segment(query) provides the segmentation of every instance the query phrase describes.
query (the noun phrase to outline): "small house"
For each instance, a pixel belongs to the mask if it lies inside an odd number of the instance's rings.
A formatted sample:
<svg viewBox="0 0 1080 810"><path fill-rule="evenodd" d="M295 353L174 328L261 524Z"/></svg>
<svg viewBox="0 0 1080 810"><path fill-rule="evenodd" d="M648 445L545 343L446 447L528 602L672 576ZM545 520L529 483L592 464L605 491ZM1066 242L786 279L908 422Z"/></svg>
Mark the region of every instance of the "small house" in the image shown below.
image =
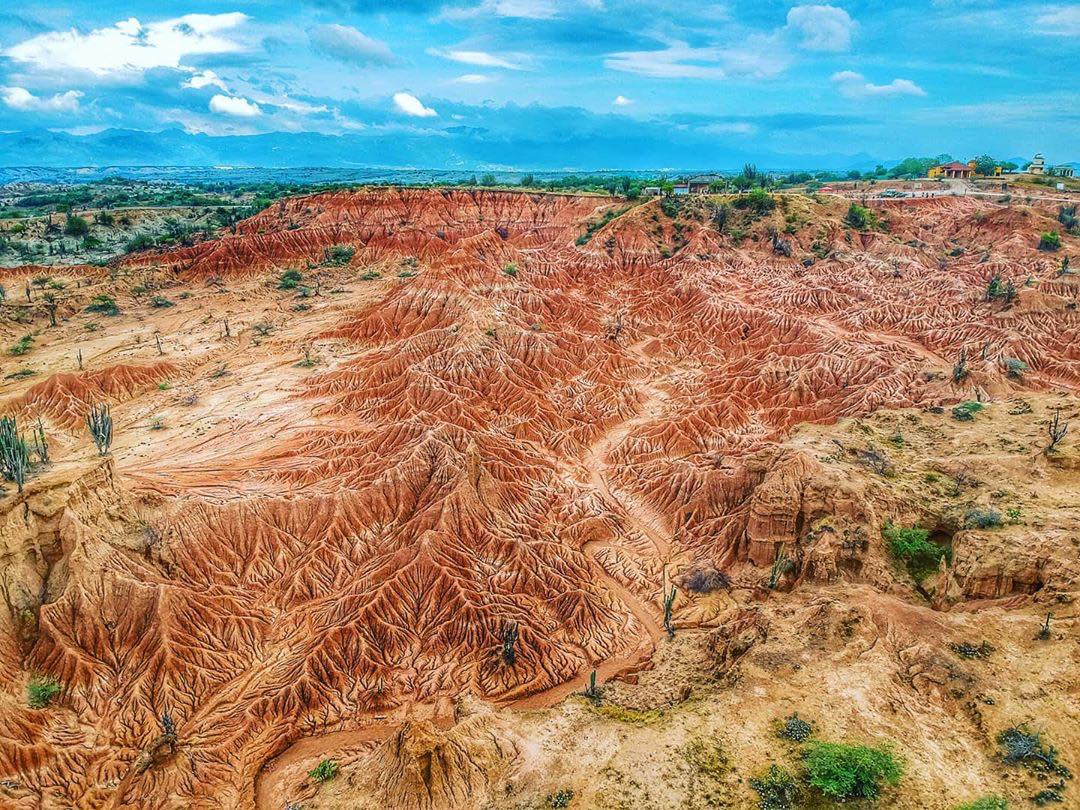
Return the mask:
<svg viewBox="0 0 1080 810"><path fill-rule="evenodd" d="M690 193L690 188L689 184L684 183L682 184L676 184L673 188L673 196L688 196Z"/></svg>
<svg viewBox="0 0 1080 810"><path fill-rule="evenodd" d="M974 168L969 164L954 161L948 163L933 167L928 172L928 178L942 177L950 179L969 178L973 176L974 172Z"/></svg>
<svg viewBox="0 0 1080 810"><path fill-rule="evenodd" d="M662 191L661 186L645 186L642 190L642 195L648 197L656 197L661 195Z"/></svg>
<svg viewBox="0 0 1080 810"><path fill-rule="evenodd" d="M1045 174L1045 159L1041 152L1036 154L1027 168L1027 173L1034 175L1041 175Z"/></svg>
<svg viewBox="0 0 1080 810"><path fill-rule="evenodd" d="M717 175L702 175L689 179L688 184L690 194L709 194L714 184L722 183L723 179Z"/></svg>

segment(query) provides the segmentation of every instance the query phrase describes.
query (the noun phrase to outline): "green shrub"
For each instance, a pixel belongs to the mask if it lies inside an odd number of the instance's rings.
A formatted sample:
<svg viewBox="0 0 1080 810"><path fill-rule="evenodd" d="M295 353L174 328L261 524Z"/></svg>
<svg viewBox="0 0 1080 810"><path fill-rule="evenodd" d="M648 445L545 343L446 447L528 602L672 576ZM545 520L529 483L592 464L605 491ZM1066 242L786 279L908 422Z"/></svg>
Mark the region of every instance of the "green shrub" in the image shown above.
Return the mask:
<svg viewBox="0 0 1080 810"><path fill-rule="evenodd" d="M155 240L150 234L144 233L138 233L127 242L125 246L126 252L134 252L139 250L143 250L151 248L155 246Z"/></svg>
<svg viewBox="0 0 1080 810"><path fill-rule="evenodd" d="M799 790L797 782L787 770L773 763L766 772L750 779L749 784L759 795L759 809L764 810L787 810L795 806Z"/></svg>
<svg viewBox="0 0 1080 810"><path fill-rule="evenodd" d="M1023 361L1016 358L1006 357L1003 361L1008 376L1017 379L1022 379L1023 376L1029 369L1028 365Z"/></svg>
<svg viewBox="0 0 1080 810"><path fill-rule="evenodd" d="M27 688L27 696L29 708L39 709L44 708L51 704L61 691L60 683L51 676L35 676L30 679Z"/></svg>
<svg viewBox="0 0 1080 810"><path fill-rule="evenodd" d="M294 269L290 269L281 274L277 287L283 290L292 290L297 288L302 280L302 274L298 271Z"/></svg>
<svg viewBox="0 0 1080 810"><path fill-rule="evenodd" d="M845 223L852 228L858 230L870 230L879 227L880 222L876 214L868 208L852 202L844 219Z"/></svg>
<svg viewBox="0 0 1080 810"><path fill-rule="evenodd" d="M114 298L107 294L101 294L94 297L91 302L86 308L86 312L98 313L113 316L117 315L120 311Z"/></svg>
<svg viewBox="0 0 1080 810"><path fill-rule="evenodd" d="M151 298L150 303L153 308L166 308L171 307L175 304L166 297L160 295L156 295Z"/></svg>
<svg viewBox="0 0 1080 810"><path fill-rule="evenodd" d="M64 231L66 235L76 237L84 237L89 233L90 229L89 223L81 217L69 213L66 217Z"/></svg>
<svg viewBox="0 0 1080 810"><path fill-rule="evenodd" d="M513 278L517 276L518 272L518 268L516 264L512 262L505 264L503 269L503 273L509 277Z"/></svg>
<svg viewBox="0 0 1080 810"><path fill-rule="evenodd" d="M918 527L899 527L887 522L881 532L889 544L889 550L894 557L904 562L910 574L918 582L933 573L938 567L940 560L944 558L951 563L951 550L946 546L939 545L930 541L928 530Z"/></svg>
<svg viewBox="0 0 1080 810"><path fill-rule="evenodd" d="M549 795L546 800L546 805L554 810L562 810L569 807L575 795L573 789L561 789Z"/></svg>
<svg viewBox="0 0 1080 810"><path fill-rule="evenodd" d="M1042 251L1056 251L1060 249L1061 245L1061 239L1058 231L1041 232L1038 249Z"/></svg>
<svg viewBox="0 0 1080 810"><path fill-rule="evenodd" d="M1054 773L1067 778L1071 776L1069 769L1058 761L1058 753L1054 745L1044 744L1040 733L1030 731L1025 724L1007 729L999 734L997 739L1002 751L1003 760L1007 764L1018 764L1033 770Z"/></svg>
<svg viewBox="0 0 1080 810"><path fill-rule="evenodd" d="M346 266L351 262L355 253L355 248L347 245L334 245L327 248L324 252L324 257L323 264L329 266Z"/></svg>
<svg viewBox="0 0 1080 810"><path fill-rule="evenodd" d="M953 418L959 421L973 421L975 414L981 411L984 407L982 403L975 401L968 401L955 406L951 411Z"/></svg>
<svg viewBox="0 0 1080 810"><path fill-rule="evenodd" d="M30 351L34 342L34 338L32 334L26 334L10 347L10 354L17 356L22 356Z"/></svg>
<svg viewBox="0 0 1080 810"><path fill-rule="evenodd" d="M779 736L800 743L804 742L812 735L812 725L799 717L796 712L785 719L778 732Z"/></svg>
<svg viewBox="0 0 1080 810"><path fill-rule="evenodd" d="M984 797L956 806L954 810L1008 810L1008 803L1006 799L994 796Z"/></svg>
<svg viewBox="0 0 1080 810"><path fill-rule="evenodd" d="M324 759L314 768L308 772L309 777L320 783L324 783L333 779L338 775L339 769L339 765L334 760L328 759Z"/></svg>
<svg viewBox="0 0 1080 810"><path fill-rule="evenodd" d="M972 508L965 513L964 522L964 528L977 528L984 529L1000 527L1003 523L1002 515L996 510L992 508Z"/></svg>
<svg viewBox="0 0 1080 810"><path fill-rule="evenodd" d="M812 744L805 759L809 784L822 792L825 796L842 801L849 799L873 799L878 796L883 784L896 785L904 772L903 763L886 747L877 747L821 742Z"/></svg>
<svg viewBox="0 0 1080 810"><path fill-rule="evenodd" d="M773 197L762 188L756 188L744 195L740 195L735 199L733 204L736 208L749 210L757 217L763 217L770 213L775 209L776 203Z"/></svg>

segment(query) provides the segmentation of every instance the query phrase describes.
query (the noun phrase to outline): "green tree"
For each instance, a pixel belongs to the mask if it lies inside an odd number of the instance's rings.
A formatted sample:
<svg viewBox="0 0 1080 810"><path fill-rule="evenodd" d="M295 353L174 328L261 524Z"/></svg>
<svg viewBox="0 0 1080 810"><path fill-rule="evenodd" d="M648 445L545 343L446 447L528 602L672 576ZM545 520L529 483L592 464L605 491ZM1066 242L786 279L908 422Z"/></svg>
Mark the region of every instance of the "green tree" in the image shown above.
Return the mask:
<svg viewBox="0 0 1080 810"><path fill-rule="evenodd" d="M810 744L805 761L809 783L830 798L842 801L850 799L873 799L878 796L884 784L896 785L904 772L903 763L897 759L889 748L821 742Z"/></svg>
<svg viewBox="0 0 1080 810"><path fill-rule="evenodd" d="M81 217L70 213L66 215L64 231L67 235L74 237L84 237L89 234L90 227L87 221Z"/></svg>

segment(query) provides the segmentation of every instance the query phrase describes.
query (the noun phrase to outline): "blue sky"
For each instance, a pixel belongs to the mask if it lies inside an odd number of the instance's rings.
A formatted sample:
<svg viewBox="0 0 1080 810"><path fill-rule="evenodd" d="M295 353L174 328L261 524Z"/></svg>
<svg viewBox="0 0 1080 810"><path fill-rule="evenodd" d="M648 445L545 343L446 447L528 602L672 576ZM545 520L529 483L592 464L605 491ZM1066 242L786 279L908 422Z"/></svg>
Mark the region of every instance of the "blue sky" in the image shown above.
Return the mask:
<svg viewBox="0 0 1080 810"><path fill-rule="evenodd" d="M537 165L559 165L558 149L566 148L568 166L604 160L598 149L622 136L644 149L665 141L661 165L678 159L678 149L693 153L682 166L706 165L716 153L813 156L834 153L892 159L915 154L1026 156L1042 150L1052 162L1080 159L1080 4L928 0L889 4L868 0L831 5L766 0L718 3L665 0L319 0L315 2L167 1L150 3L58 2L0 15L0 131L12 133L48 130L81 136L116 128L219 136L306 132L351 136L350 143L401 138L411 143L491 143L512 139L518 145L509 166L529 164L527 142L535 149Z"/></svg>

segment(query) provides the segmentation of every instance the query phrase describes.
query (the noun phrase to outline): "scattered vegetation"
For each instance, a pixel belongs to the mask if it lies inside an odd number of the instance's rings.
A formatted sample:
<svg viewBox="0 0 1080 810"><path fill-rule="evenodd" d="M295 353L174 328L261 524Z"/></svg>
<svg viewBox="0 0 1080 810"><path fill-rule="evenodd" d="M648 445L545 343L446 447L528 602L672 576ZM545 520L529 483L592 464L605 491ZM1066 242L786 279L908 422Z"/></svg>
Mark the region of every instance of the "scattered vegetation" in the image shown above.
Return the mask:
<svg viewBox="0 0 1080 810"><path fill-rule="evenodd" d="M27 701L30 708L37 709L43 709L50 705L61 692L60 684L56 679L50 676L34 676L29 679L27 690Z"/></svg>
<svg viewBox="0 0 1080 810"><path fill-rule="evenodd" d="M563 788L547 796L546 801L546 805L553 810L561 810L570 807L575 795L574 790L567 788Z"/></svg>
<svg viewBox="0 0 1080 810"><path fill-rule="evenodd" d="M997 528L1003 525L1003 519L1001 513L992 508L987 508L975 507L968 510L965 514L963 524L965 528L977 528L982 529Z"/></svg>
<svg viewBox="0 0 1080 810"><path fill-rule="evenodd" d="M1040 234L1038 249L1042 251L1053 252L1059 250L1061 246L1061 241L1060 234L1056 231L1049 231Z"/></svg>
<svg viewBox="0 0 1080 810"><path fill-rule="evenodd" d="M719 743L714 740L699 737L690 741L683 749L683 753L686 760L695 771L709 776L715 779L721 779L730 770L730 764Z"/></svg>
<svg viewBox="0 0 1080 810"><path fill-rule="evenodd" d="M612 704L605 704L598 706L593 706L593 711L603 717L618 722L640 727L650 725L663 718L663 712L657 709L643 710L634 709Z"/></svg>
<svg viewBox="0 0 1080 810"><path fill-rule="evenodd" d="M947 562L951 562L951 550L948 546L939 545L929 540L929 531L919 527L899 527L887 522L881 532L888 542L890 553L896 558L904 562L908 571L916 582L920 582L937 570L941 559L945 558Z"/></svg>
<svg viewBox="0 0 1080 810"><path fill-rule="evenodd" d="M331 759L323 759L313 769L308 772L308 776L318 783L324 783L333 779L338 775L339 769L338 763Z"/></svg>
<svg viewBox="0 0 1080 810"><path fill-rule="evenodd" d="M151 306L155 308L166 308L174 306L173 302L164 296L158 295L154 295L150 300Z"/></svg>
<svg viewBox="0 0 1080 810"><path fill-rule="evenodd" d="M119 314L119 308L114 298L107 294L103 293L94 297L91 302L86 308L87 312L102 314L109 316L115 316Z"/></svg>
<svg viewBox="0 0 1080 810"><path fill-rule="evenodd" d="M1028 365L1023 361L1019 359L1010 357L1004 357L1003 362L1007 375L1012 379L1022 380L1024 375L1029 369Z"/></svg>
<svg viewBox="0 0 1080 810"><path fill-rule="evenodd" d="M979 413L985 407L982 403L975 401L967 401L951 408L952 417L958 421L973 421L975 414Z"/></svg>
<svg viewBox="0 0 1080 810"><path fill-rule="evenodd" d="M28 333L18 340L15 344L10 347L9 352L11 355L20 356L27 354L32 349L34 341L34 336Z"/></svg>
<svg viewBox="0 0 1080 810"><path fill-rule="evenodd" d="M289 269L282 273L279 279L277 287L283 290L293 290L300 286L302 279L302 275L297 269Z"/></svg>
<svg viewBox="0 0 1080 810"><path fill-rule="evenodd" d="M960 353L956 362L953 367L952 376L953 382L958 384L967 377L968 373L967 360L967 352L966 347L961 349Z"/></svg>
<svg viewBox="0 0 1080 810"><path fill-rule="evenodd" d="M518 272L518 268L516 263L510 262L503 267L503 273L507 276L513 278L517 276Z"/></svg>
<svg viewBox="0 0 1080 810"><path fill-rule="evenodd" d="M1032 731L1024 724L1006 729L999 734L997 739L1004 762L1010 765L1021 765L1032 770L1059 775L1066 778L1071 777L1071 773L1067 767L1059 761L1057 749L1052 745L1044 743L1041 733Z"/></svg>
<svg viewBox="0 0 1080 810"><path fill-rule="evenodd" d="M784 719L777 732L778 736L792 741L798 743L802 743L809 739L813 730L811 724L799 717L796 712Z"/></svg>
<svg viewBox="0 0 1080 810"><path fill-rule="evenodd" d="M348 265L352 260L355 254L355 248L347 245L333 245L324 250L323 266L340 267Z"/></svg>
<svg viewBox="0 0 1080 810"><path fill-rule="evenodd" d="M846 225L858 231L875 230L881 227L881 223L878 217L873 211L866 207L853 202L850 205L844 219Z"/></svg>
<svg viewBox="0 0 1080 810"><path fill-rule="evenodd" d="M790 772L778 765L772 764L767 771L750 779L749 783L751 788L759 794L759 810L787 810L796 806L799 793L799 785Z"/></svg>
<svg viewBox="0 0 1080 810"><path fill-rule="evenodd" d="M810 745L805 760L809 784L830 798L841 801L852 799L876 799L884 785L896 785L905 771L903 764L888 747L876 747L838 743L819 742Z"/></svg>
<svg viewBox="0 0 1080 810"><path fill-rule="evenodd" d="M1009 805L1006 799L994 796L987 796L956 806L953 810L1008 810Z"/></svg>
<svg viewBox="0 0 1080 810"><path fill-rule="evenodd" d="M950 648L959 656L968 660L981 659L988 659L994 650L993 646L984 640L979 645L975 645L969 642L956 642L949 644Z"/></svg>
<svg viewBox="0 0 1080 810"><path fill-rule="evenodd" d="M588 225L586 231L576 239L576 245L582 246L588 243L596 232L602 228L610 222L629 210L630 206L608 209L599 219L592 222Z"/></svg>

